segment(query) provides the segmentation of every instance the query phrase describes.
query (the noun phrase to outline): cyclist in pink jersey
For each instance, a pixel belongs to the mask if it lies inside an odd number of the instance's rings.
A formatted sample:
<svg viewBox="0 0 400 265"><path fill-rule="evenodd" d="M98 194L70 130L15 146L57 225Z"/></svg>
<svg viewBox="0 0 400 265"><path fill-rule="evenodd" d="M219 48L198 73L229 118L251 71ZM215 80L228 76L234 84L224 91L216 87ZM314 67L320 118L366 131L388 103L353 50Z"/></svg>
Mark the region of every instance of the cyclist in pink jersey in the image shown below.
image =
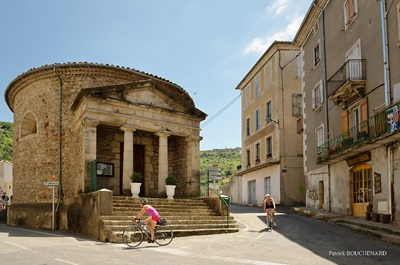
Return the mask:
<svg viewBox="0 0 400 265"><path fill-rule="evenodd" d="M141 210L134 219L135 223L144 213L146 213L151 216L145 220L144 223L150 226L151 240L150 238L149 243L154 243L154 229L157 223L157 222L160 218L160 216L155 208L148 204L147 205L148 201L146 198L140 198L140 203L142 208Z"/></svg>

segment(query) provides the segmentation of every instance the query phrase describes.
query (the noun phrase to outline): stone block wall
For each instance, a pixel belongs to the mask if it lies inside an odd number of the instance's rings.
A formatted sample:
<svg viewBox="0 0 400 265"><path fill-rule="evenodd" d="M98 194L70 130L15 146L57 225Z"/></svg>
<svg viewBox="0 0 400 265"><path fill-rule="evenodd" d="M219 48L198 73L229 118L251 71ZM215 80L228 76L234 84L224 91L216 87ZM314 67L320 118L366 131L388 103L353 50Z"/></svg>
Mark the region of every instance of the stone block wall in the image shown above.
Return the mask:
<svg viewBox="0 0 400 265"><path fill-rule="evenodd" d="M175 198L184 197L187 195L187 177L186 179L187 171L186 173L187 156L181 154L187 154L187 143L183 137L170 136L168 140L169 140L168 144L169 144L168 148L169 166L169 175L174 175L177 179L177 183L175 191Z"/></svg>

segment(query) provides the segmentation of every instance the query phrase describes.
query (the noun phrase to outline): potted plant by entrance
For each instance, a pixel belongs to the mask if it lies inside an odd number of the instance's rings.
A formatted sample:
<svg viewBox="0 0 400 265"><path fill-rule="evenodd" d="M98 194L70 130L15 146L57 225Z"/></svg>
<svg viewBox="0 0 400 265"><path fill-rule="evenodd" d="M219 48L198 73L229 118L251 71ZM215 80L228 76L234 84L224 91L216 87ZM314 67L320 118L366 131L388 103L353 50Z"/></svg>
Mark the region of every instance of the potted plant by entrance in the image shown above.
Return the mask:
<svg viewBox="0 0 400 265"><path fill-rule="evenodd" d="M132 183L130 183L132 196L134 198L139 198L140 189L140 185L141 187L143 177L141 173L137 172L133 172L130 177Z"/></svg>
<svg viewBox="0 0 400 265"><path fill-rule="evenodd" d="M167 177L165 181L166 183L166 191L167 199L174 199L175 190L176 186L176 177L171 175Z"/></svg>

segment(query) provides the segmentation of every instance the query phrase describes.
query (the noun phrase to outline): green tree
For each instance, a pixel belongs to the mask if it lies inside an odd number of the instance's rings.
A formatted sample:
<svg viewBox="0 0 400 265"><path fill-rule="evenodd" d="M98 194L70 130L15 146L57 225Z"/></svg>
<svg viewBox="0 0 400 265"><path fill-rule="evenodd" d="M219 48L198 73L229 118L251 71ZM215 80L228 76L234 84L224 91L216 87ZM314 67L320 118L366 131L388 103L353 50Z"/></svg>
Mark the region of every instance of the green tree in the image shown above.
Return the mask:
<svg viewBox="0 0 400 265"><path fill-rule="evenodd" d="M7 160L11 162L12 162L13 156L13 123L7 122L0 122L0 160Z"/></svg>

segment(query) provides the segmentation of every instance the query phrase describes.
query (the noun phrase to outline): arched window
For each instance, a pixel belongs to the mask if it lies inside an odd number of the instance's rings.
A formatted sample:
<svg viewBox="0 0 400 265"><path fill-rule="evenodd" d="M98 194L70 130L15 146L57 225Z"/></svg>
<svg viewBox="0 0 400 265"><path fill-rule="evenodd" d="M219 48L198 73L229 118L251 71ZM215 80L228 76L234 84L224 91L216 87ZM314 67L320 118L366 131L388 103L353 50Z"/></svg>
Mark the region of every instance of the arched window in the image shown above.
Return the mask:
<svg viewBox="0 0 400 265"><path fill-rule="evenodd" d="M37 122L35 117L32 113L28 112L30 113L26 113L23 119L23 121L21 127L21 137L24 137L33 134L37 133Z"/></svg>

